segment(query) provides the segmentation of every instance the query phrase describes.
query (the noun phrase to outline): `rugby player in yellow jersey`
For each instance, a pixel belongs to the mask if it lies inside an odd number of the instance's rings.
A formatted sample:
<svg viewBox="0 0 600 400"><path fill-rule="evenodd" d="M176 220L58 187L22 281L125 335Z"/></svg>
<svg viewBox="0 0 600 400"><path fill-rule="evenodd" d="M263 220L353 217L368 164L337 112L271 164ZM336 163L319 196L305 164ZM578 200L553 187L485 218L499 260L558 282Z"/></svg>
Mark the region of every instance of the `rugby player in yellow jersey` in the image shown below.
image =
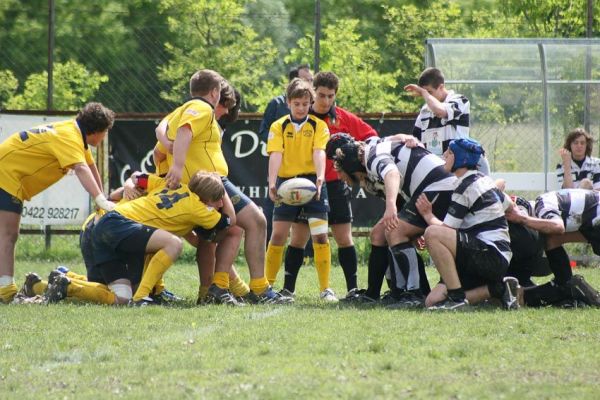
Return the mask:
<svg viewBox="0 0 600 400"><path fill-rule="evenodd" d="M84 188L95 200L98 207L110 211L115 205L104 196L100 177L88 146L97 146L106 136L114 121L114 113L99 103L87 103L74 119L52 123L13 134L0 144L0 302L10 303L17 291L14 281L14 252L19 230L23 201L29 200L62 178L69 170L73 170Z"/></svg>
<svg viewBox="0 0 600 400"><path fill-rule="evenodd" d="M106 214L96 222L92 232L93 252L94 262L104 281L112 285L124 285L114 290L117 297L116 302L121 303L129 297L132 291L130 277L140 271L129 271L127 261L133 256L142 258L149 253L155 253L147 267L131 301L131 305L140 305L155 304L149 295L158 281L179 256L182 249L182 240L178 237L187 235L194 229L200 235L215 240L220 239L231 224L228 215L233 215L233 209L223 205L224 188L219 177L215 173L198 172L193 176L188 185L182 184L176 189L168 189L164 179L154 175L134 174L131 178L137 186L148 191L147 195L131 201L117 205L113 211ZM222 213L218 212L217 208L223 208ZM143 262L135 264L142 266Z"/></svg>
<svg viewBox="0 0 600 400"><path fill-rule="evenodd" d="M201 304L205 302L208 290L212 283L215 270L215 259L216 247L202 243L198 237L186 237L189 243L196 248L200 247L200 251L196 252L196 257L200 280L197 303ZM239 92L231 87L228 83L223 82L221 86L220 100L215 109L215 117L222 129L222 124L227 124L235 122L238 116L241 97ZM172 146L173 142L169 141L166 135L167 117L159 125L156 130L158 142L155 147L153 156L157 174L162 175L168 173L167 153L172 153ZM237 272L235 266L231 265L229 271L229 286L231 294L237 299L242 298L248 294L250 289ZM243 233L241 228L234 226L228 230L227 235L232 238L228 241L237 254ZM234 239L234 235L237 239L237 244Z"/></svg>
<svg viewBox="0 0 600 400"><path fill-rule="evenodd" d="M214 113L214 107L219 103L221 86L227 82L217 73L211 70L199 70L190 78L190 93L193 98L168 115L163 125L166 129L168 139L173 141L173 154L167 154L167 160L170 167L166 177L169 188L181 182L185 182L190 173L200 170L213 171L221 175L228 196L224 197L225 202L233 200L237 224L245 233L244 250L250 273L250 291L244 300L253 303L290 303L293 299L281 296L272 290L264 274L265 245L266 241L266 221L263 214L252 201L227 179L228 169L221 147L221 132ZM216 303L237 304L229 292L229 270L237 254L237 249L220 245L217 249L214 282L209 289L209 298ZM206 251L201 244L197 252Z"/></svg>
<svg viewBox="0 0 600 400"><path fill-rule="evenodd" d="M328 238L328 214L329 208L326 187L324 183L326 161L325 150L329 135L327 123L308 113L314 98L314 90L311 84L299 78L295 78L288 85L286 93L290 114L279 119L272 124L269 133L267 148L269 155L269 196L275 203L273 218L273 229L266 255L266 269L269 282L273 285L282 262L284 247L292 224L301 214L307 219L313 241L315 265L318 275L321 293L329 293L329 279L331 263L331 256ZM317 191L315 198L303 206L290 206L277 201L277 188L286 180L295 177L304 177L316 183Z"/></svg>

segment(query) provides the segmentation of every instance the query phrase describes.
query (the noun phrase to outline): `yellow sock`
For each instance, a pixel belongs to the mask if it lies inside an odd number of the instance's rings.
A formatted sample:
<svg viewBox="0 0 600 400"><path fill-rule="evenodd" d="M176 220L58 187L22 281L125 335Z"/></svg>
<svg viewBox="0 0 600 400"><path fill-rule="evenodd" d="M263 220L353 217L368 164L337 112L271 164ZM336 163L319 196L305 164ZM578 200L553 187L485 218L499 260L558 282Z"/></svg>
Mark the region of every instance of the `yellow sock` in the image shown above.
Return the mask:
<svg viewBox="0 0 600 400"><path fill-rule="evenodd" d="M159 250L152 258L145 271L142 277L142 279L133 297L133 301L138 301L145 297L149 296L151 291L159 280L161 279L163 275L173 263L173 261L170 257L164 250Z"/></svg>
<svg viewBox="0 0 600 400"><path fill-rule="evenodd" d="M33 290L35 295L43 295L48 285L48 282L44 280L41 280L41 281L34 284L33 286Z"/></svg>
<svg viewBox="0 0 600 400"><path fill-rule="evenodd" d="M158 294L162 293L165 289L165 286L164 279L161 278L154 287L153 292L154 294Z"/></svg>
<svg viewBox="0 0 600 400"><path fill-rule="evenodd" d="M0 301L4 302L5 303L9 303L12 301L18 290L16 285L14 282L10 284L3 286L0 287Z"/></svg>
<svg viewBox="0 0 600 400"><path fill-rule="evenodd" d="M248 294L250 290L250 289L246 283L238 276L236 276L232 281L230 277L230 280L229 285L231 293L235 296L238 297L242 297Z"/></svg>
<svg viewBox="0 0 600 400"><path fill-rule="evenodd" d="M65 274L68 278L71 278L76 279L82 281L87 281L87 276L86 276L79 274L76 273L70 270Z"/></svg>
<svg viewBox="0 0 600 400"><path fill-rule="evenodd" d="M115 303L116 295L105 286L100 284L94 285L83 285L80 280L72 279L70 283L67 287L67 296L81 300L91 301L95 303L111 305Z"/></svg>
<svg viewBox="0 0 600 400"><path fill-rule="evenodd" d="M269 243L266 253L265 262L265 271L268 282L272 285L275 283L278 273L282 263L283 257L284 246L279 246Z"/></svg>
<svg viewBox="0 0 600 400"><path fill-rule="evenodd" d="M330 287L330 281L329 283L331 264L331 254L329 242L323 244L313 243L314 253L314 261L318 276L320 287L320 292Z"/></svg>
<svg viewBox="0 0 600 400"><path fill-rule="evenodd" d="M251 279L250 284L250 288L254 294L261 294L269 287L269 283L265 276L261 278Z"/></svg>
<svg viewBox="0 0 600 400"><path fill-rule="evenodd" d="M215 272L213 279L213 283L217 286L222 289L229 289L229 274L226 272Z"/></svg>
<svg viewBox="0 0 600 400"><path fill-rule="evenodd" d="M85 280L81 280L73 278L70 278L71 282L75 282L81 285L89 287L98 288L110 291L110 289L107 285L100 283L96 282L92 282Z"/></svg>
<svg viewBox="0 0 600 400"><path fill-rule="evenodd" d="M204 286L200 286L199 289L198 296L198 300L202 300L206 297L208 293L208 288L210 287Z"/></svg>

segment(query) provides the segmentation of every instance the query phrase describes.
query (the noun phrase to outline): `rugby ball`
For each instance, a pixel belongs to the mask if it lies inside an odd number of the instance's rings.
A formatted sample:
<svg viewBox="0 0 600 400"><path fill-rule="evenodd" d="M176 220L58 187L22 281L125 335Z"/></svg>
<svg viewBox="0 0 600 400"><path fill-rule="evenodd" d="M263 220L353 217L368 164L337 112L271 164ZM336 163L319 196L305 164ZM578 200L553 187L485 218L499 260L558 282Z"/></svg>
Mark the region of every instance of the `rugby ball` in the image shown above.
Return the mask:
<svg viewBox="0 0 600 400"><path fill-rule="evenodd" d="M316 185L311 180L304 178L291 178L282 183L277 190L277 193L283 203L294 206L304 205L313 199L317 191Z"/></svg>

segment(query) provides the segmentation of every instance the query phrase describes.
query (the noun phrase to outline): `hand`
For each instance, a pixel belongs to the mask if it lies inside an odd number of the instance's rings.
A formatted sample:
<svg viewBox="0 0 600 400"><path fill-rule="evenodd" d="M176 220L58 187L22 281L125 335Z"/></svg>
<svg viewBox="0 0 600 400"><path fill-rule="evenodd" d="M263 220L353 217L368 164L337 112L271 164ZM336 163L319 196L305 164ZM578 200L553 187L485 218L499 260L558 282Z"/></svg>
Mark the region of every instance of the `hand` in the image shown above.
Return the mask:
<svg viewBox="0 0 600 400"><path fill-rule="evenodd" d="M567 164L570 166L570 165L572 158L571 152L569 150L562 148L559 150L559 154L562 160L563 166Z"/></svg>
<svg viewBox="0 0 600 400"><path fill-rule="evenodd" d="M505 216L507 220L508 221L514 223L522 224L526 218L524 214L522 214L518 207L514 206L505 211Z"/></svg>
<svg viewBox="0 0 600 400"><path fill-rule="evenodd" d="M423 97L424 93L428 93L424 89L419 86L415 84L409 84L404 87L404 90L408 92L413 96L419 96Z"/></svg>
<svg viewBox="0 0 600 400"><path fill-rule="evenodd" d="M432 204L428 199L425 193L422 193L419 197L416 202L416 205L417 209L424 219L428 220L427 216L433 215L432 210Z"/></svg>
<svg viewBox="0 0 600 400"><path fill-rule="evenodd" d="M415 240L415 247L419 250L423 250L427 247L424 236L421 236Z"/></svg>
<svg viewBox="0 0 600 400"><path fill-rule="evenodd" d="M324 180L323 178L317 178L315 183L317 190L315 197L315 201L316 199L318 201L320 198L321 190Z"/></svg>
<svg viewBox="0 0 600 400"><path fill-rule="evenodd" d="M414 148L419 146L423 146L423 144L416 138L412 136L408 137L404 140L404 145L408 148Z"/></svg>
<svg viewBox="0 0 600 400"><path fill-rule="evenodd" d="M166 186L170 189L177 189L180 185L182 175L182 171L174 166L172 166L167 174L165 178L167 183L166 182Z"/></svg>
<svg viewBox="0 0 600 400"><path fill-rule="evenodd" d="M133 200L138 198L142 196L144 192L143 190L137 188L132 184L127 184L127 181L125 185L124 184L123 198L127 200Z"/></svg>
<svg viewBox="0 0 600 400"><path fill-rule="evenodd" d="M273 185L269 187L269 198L275 203L279 202L280 201L280 197L278 196L276 187L277 186Z"/></svg>
<svg viewBox="0 0 600 400"><path fill-rule="evenodd" d="M390 231L395 229L398 227L399 221L397 214L397 209L395 205L390 203L386 205L386 209L383 216L382 221L386 228L386 231Z"/></svg>

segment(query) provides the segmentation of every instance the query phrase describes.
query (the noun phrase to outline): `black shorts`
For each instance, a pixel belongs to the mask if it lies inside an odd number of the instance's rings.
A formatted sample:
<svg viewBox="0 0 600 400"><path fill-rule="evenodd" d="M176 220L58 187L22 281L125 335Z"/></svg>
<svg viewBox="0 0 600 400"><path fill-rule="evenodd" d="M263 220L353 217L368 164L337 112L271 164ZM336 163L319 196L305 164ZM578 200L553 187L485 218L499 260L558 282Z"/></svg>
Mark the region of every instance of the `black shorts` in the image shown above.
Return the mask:
<svg viewBox="0 0 600 400"><path fill-rule="evenodd" d="M93 268L95 264L93 254L92 233L94 226L94 218L91 218L86 225L84 230L81 231L79 240L80 248L86 269L88 278L89 281L97 282L97 280L90 279L90 272L93 276Z"/></svg>
<svg viewBox="0 0 600 400"><path fill-rule="evenodd" d="M468 290L491 283L496 283L501 282L508 268L508 262L495 248L480 240L474 235L459 231L457 232L456 266L461 285L464 290Z"/></svg>
<svg viewBox="0 0 600 400"><path fill-rule="evenodd" d="M296 222L301 214L306 218L314 217L327 220L327 215L329 211L329 205L327 189L327 185L322 185L321 190L320 199L318 200L314 199L306 204L299 206L293 206L282 203L275 204L273 215L273 221L283 221ZM303 175L298 177L306 178L314 182L316 181L316 175ZM277 189L281 184L281 183L292 178L279 178L278 176L276 184Z"/></svg>
<svg viewBox="0 0 600 400"><path fill-rule="evenodd" d="M398 214L398 218L415 226L425 229L428 225L416 208L416 202L421 193L425 193L429 201L432 202L432 210L434 215L439 219L443 221L449 207L453 191L426 191L428 192L415 193L404 205Z"/></svg>
<svg viewBox="0 0 600 400"><path fill-rule="evenodd" d="M143 259L148 241L156 229L136 222L128 219L117 212L113 211L104 215L96 224L92 232L93 256L95 264L102 264L112 261L116 261L120 260L124 262L133 255L137 255Z"/></svg>
<svg viewBox="0 0 600 400"><path fill-rule="evenodd" d="M221 177L222 182L225 189L232 202L236 215L244 208L253 201L247 196L236 186L226 177Z"/></svg>
<svg viewBox="0 0 600 400"><path fill-rule="evenodd" d="M585 227L580 227L579 232L584 236L591 246L593 251L595 255L600 255L600 227L589 226Z"/></svg>
<svg viewBox="0 0 600 400"><path fill-rule="evenodd" d="M329 225L350 223L353 221L353 217L351 205L352 192L350 187L344 182L340 180L326 182L327 188L327 192L330 209L328 216Z"/></svg>
<svg viewBox="0 0 600 400"><path fill-rule="evenodd" d="M23 202L19 199L11 194L0 188L0 211L7 211L16 213L21 215L23 208Z"/></svg>

